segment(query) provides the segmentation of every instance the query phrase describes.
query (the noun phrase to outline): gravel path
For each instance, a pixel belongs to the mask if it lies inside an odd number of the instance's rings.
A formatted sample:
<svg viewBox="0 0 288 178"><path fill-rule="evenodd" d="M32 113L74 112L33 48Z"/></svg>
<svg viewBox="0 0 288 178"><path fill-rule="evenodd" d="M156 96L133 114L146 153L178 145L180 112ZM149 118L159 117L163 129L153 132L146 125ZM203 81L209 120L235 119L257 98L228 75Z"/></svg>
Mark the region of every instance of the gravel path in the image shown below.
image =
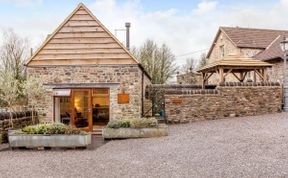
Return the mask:
<svg viewBox="0 0 288 178"><path fill-rule="evenodd" d="M176 125L169 126L170 134L168 137L143 139L135 139L111 141L100 147L94 150L39 151L4 151L0 152L0 177L105 177L174 177L172 178L181 177L288 177L288 114L284 113L279 114L208 121L204 121L190 124Z"/></svg>

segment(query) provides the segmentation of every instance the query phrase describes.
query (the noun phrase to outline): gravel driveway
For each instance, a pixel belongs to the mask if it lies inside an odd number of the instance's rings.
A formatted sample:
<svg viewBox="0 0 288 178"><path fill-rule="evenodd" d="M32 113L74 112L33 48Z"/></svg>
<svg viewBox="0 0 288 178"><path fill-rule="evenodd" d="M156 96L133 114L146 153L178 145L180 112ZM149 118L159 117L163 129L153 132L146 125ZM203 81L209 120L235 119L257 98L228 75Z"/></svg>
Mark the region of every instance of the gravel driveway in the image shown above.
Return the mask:
<svg viewBox="0 0 288 178"><path fill-rule="evenodd" d="M111 141L100 147L94 150L39 151L4 151L0 152L0 177L100 177L177 177L288 177L288 114L280 113L279 114L208 121L179 125L173 125L169 126L171 136L159 138L136 139Z"/></svg>

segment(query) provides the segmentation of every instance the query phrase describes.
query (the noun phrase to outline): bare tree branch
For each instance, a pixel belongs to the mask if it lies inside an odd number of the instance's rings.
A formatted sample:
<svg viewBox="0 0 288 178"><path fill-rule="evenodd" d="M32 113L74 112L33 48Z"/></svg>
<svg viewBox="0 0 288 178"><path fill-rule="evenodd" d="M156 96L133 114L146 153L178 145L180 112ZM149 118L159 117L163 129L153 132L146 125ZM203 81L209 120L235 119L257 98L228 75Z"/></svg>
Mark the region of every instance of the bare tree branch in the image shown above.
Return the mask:
<svg viewBox="0 0 288 178"><path fill-rule="evenodd" d="M164 44L159 48L155 42L151 40L146 40L146 42L137 50L133 49L133 54L138 58L146 71L148 72L152 79L152 83L158 84L162 84L167 82L169 78L171 78L175 73L177 69L177 68L174 62L175 62L175 57L171 50L168 46Z"/></svg>
<svg viewBox="0 0 288 178"><path fill-rule="evenodd" d="M25 75L26 73L24 64L28 57L29 51L27 40L18 36L12 29L8 30L7 30L2 33L3 37L3 42L0 47L0 59L1 69L5 71L10 71L17 80L21 81L25 79Z"/></svg>

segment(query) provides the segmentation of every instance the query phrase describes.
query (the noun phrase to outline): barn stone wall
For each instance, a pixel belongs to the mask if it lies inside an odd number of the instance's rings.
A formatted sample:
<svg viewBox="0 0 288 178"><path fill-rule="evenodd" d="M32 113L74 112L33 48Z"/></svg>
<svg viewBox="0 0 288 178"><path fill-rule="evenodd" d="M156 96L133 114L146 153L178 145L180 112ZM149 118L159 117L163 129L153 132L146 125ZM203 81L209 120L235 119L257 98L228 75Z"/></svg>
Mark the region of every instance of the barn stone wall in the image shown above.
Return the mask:
<svg viewBox="0 0 288 178"><path fill-rule="evenodd" d="M281 111L282 97L282 89L279 83L255 83L257 84L249 83L244 84L238 83L226 83L221 86L219 86L215 89L203 90L176 90L174 89L165 91L165 106L166 118L168 122L177 123L193 122L193 121L218 119L228 117L246 116L257 115L280 112Z"/></svg>
<svg viewBox="0 0 288 178"><path fill-rule="evenodd" d="M53 120L53 85L49 84L72 84L79 83L84 84L95 83L110 84L114 83L118 84L110 87L110 120L126 118L141 117L142 108L141 110L142 96L141 90L142 82L142 71L138 65L91 65L87 66L60 66L30 67L27 69L28 75L38 77L42 77L45 82L45 86L47 93L46 100L38 104L37 109L38 112L46 115L46 121L48 122ZM123 92L129 94L129 104L118 104L117 97L118 94ZM145 93L145 85L151 84L148 78L144 76L144 95Z"/></svg>

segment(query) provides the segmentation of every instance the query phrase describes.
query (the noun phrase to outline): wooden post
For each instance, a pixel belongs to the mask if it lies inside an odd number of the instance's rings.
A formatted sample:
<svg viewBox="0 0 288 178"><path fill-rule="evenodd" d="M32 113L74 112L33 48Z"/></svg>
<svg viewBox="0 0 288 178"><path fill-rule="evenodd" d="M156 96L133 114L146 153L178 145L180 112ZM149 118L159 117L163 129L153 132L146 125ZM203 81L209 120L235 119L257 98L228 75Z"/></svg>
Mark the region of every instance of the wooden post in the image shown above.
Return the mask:
<svg viewBox="0 0 288 178"><path fill-rule="evenodd" d="M240 72L240 82L244 83L243 82L244 80L244 76L243 72Z"/></svg>
<svg viewBox="0 0 288 178"><path fill-rule="evenodd" d="M264 81L268 81L268 76L266 67L264 70L263 68L263 73Z"/></svg>
<svg viewBox="0 0 288 178"><path fill-rule="evenodd" d="M225 81L224 73L224 69L223 68L219 68L220 82L220 83L224 83Z"/></svg>
<svg viewBox="0 0 288 178"><path fill-rule="evenodd" d="M256 83L256 69L254 69L253 78L253 82Z"/></svg>
<svg viewBox="0 0 288 178"><path fill-rule="evenodd" d="M205 77L206 73L202 72L201 75L202 73L202 89L205 89Z"/></svg>
<svg viewBox="0 0 288 178"><path fill-rule="evenodd" d="M259 69L260 72L262 76L262 81L265 81L264 72L264 70L263 69Z"/></svg>
<svg viewBox="0 0 288 178"><path fill-rule="evenodd" d="M267 81L269 80L269 75L268 77L267 69L263 69L264 80Z"/></svg>
<svg viewBox="0 0 288 178"><path fill-rule="evenodd" d="M256 69L255 71L258 75L260 77L261 81L264 81L265 80L264 73L264 69L260 69L258 70Z"/></svg>

